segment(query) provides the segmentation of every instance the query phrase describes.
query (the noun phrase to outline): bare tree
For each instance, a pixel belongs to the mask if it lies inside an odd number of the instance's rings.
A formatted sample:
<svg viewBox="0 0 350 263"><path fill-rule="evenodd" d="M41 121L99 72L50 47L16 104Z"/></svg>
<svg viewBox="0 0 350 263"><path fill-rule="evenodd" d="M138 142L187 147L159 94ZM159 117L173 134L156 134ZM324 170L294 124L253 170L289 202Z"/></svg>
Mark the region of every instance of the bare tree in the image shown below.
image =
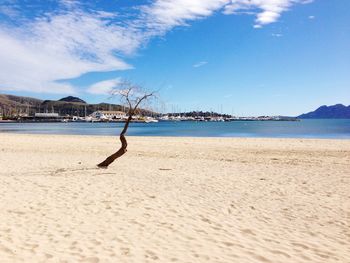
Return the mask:
<svg viewBox="0 0 350 263"><path fill-rule="evenodd" d="M98 167L102 168L106 168L118 158L125 154L127 151L127 141L125 137L129 125L133 118L133 116L139 112L139 106L146 101L155 96L155 92L148 92L143 90L140 86L132 84L132 83L127 81L123 81L123 82L119 84L117 89L112 90L112 96L119 96L124 104L126 104L127 110L127 118L125 122L124 127L121 132L119 136L121 144L121 146L118 151L107 157L104 161L97 165Z"/></svg>

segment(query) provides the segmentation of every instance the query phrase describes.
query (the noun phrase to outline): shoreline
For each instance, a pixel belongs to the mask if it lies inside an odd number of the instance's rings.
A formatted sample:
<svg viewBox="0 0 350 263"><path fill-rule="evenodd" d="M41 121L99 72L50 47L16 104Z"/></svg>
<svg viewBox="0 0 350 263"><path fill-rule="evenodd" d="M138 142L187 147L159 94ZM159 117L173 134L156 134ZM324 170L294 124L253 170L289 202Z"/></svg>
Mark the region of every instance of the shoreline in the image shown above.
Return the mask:
<svg viewBox="0 0 350 263"><path fill-rule="evenodd" d="M113 136L10 134L0 133L0 198L2 206L0 213L0 258L6 262L151 262L157 260L161 262L274 262L345 262L350 256L348 248L350 234L347 212L350 207L350 201L348 168L350 164L350 140L230 138L166 137L150 137L128 136L128 152L107 169L97 169L96 165L119 147L119 137Z"/></svg>
<svg viewBox="0 0 350 263"><path fill-rule="evenodd" d="M181 139L181 138L188 139L225 139L229 140L242 139L251 139L266 140L264 139L271 140L323 140L341 140L350 141L350 138L330 138L326 137L322 138L318 137L259 137L239 136L235 137L221 136L184 136L162 135L163 136L157 135L130 135L126 134L125 137L136 138L157 138L162 139L160 138ZM43 136L56 136L89 137L99 137L103 138L108 137L114 137L119 139L119 133L118 129L123 127L116 127L116 131L117 131L116 135L112 135L108 134L104 135L92 134L69 134L61 133L63 134L55 133L29 133L0 131L0 137L1 134L10 135Z"/></svg>
<svg viewBox="0 0 350 263"><path fill-rule="evenodd" d="M181 136L165 135L161 136L157 135L130 135L126 134L125 137L128 138L153 138L158 139L156 138L181 139L181 138L188 139L219 139L236 140L245 139L249 140L250 139L255 140L253 139L260 140L315 140L328 141L326 140L335 141L340 141L338 140L346 141L350 141L350 138L347 137L343 138L337 137L339 138L327 137L322 138L320 137L251 137L245 136L247 137L243 137L235 136L237 137L219 136ZM56 136L79 137L88 137L99 138L97 137L104 138L113 137L119 139L119 131L117 131L116 135L112 135L106 134L108 135L88 134L62 134L40 133L30 133L14 132L0 131L0 137L2 134L7 135L13 135L36 136Z"/></svg>

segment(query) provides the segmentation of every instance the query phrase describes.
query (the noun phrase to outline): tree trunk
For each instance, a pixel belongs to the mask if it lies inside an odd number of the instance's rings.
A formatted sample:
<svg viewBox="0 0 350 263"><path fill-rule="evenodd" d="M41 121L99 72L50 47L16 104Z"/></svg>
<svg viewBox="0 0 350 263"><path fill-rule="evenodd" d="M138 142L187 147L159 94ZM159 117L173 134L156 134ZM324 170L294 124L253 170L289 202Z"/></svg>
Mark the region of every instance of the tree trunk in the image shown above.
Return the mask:
<svg viewBox="0 0 350 263"><path fill-rule="evenodd" d="M125 134L128 128L129 124L132 119L133 114L130 113L128 118L120 135L121 146L119 150L105 159L104 161L97 165L100 168L106 168L118 158L125 154L127 151L127 141L125 137Z"/></svg>

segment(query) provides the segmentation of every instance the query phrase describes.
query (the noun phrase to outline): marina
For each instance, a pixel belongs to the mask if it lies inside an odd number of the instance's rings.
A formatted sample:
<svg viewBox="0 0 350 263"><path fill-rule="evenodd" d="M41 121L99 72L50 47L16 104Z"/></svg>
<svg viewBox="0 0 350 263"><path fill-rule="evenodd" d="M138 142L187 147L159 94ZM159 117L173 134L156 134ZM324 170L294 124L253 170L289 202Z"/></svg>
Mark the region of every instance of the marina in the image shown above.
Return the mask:
<svg viewBox="0 0 350 263"><path fill-rule="evenodd" d="M220 122L243 121L299 121L299 119L295 117L275 116L242 117L240 117L215 113L205 114L191 114L187 113L169 114L163 114L157 113L153 116L143 115L137 115L133 116L132 122L137 122L152 123L160 121L180 121L211 122ZM23 122L124 122L128 117L127 113L120 111L96 111L91 114L83 116L67 115L61 115L57 113L36 113L33 115L26 114L14 115L5 118L0 115L0 121L8 120L6 121Z"/></svg>

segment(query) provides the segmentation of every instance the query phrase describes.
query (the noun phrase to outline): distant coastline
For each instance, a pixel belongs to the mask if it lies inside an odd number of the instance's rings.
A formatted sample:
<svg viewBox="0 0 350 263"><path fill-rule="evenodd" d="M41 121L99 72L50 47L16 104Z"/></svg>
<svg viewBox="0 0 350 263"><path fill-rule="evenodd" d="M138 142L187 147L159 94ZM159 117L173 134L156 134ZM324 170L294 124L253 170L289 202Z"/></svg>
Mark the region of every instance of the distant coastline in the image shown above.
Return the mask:
<svg viewBox="0 0 350 263"><path fill-rule="evenodd" d="M42 100L34 98L10 95L0 94L0 123L8 123L12 121L19 122L125 122L126 116L127 108L122 105L105 103L93 104L89 104L77 97L69 96L56 101L54 100ZM141 109L138 115L134 118L133 122L144 122L148 123L162 121L182 121L219 122L242 121L298 121L301 119L350 119L350 106L345 106L341 104L337 104L332 106L322 106L314 111L294 117L288 116L254 116L240 117L222 113L202 111L162 113Z"/></svg>
<svg viewBox="0 0 350 263"><path fill-rule="evenodd" d="M77 97L69 96L56 101L52 100L41 100L34 98L9 95L0 95L0 120L10 120L20 122L111 122L123 122L127 118L126 114L127 108L122 105L105 103L95 104L89 104ZM209 121L216 122L241 121L297 121L297 117L279 116L239 117L221 113L213 112L194 111L190 112L166 113L167 114L155 112L149 110L141 109L138 115L134 118L134 122L148 122L167 121L201 121L205 122Z"/></svg>
<svg viewBox="0 0 350 263"><path fill-rule="evenodd" d="M350 105L346 106L342 104L335 104L337 105L328 106L324 105L320 107L314 111L298 116L298 118L303 119L350 119Z"/></svg>

